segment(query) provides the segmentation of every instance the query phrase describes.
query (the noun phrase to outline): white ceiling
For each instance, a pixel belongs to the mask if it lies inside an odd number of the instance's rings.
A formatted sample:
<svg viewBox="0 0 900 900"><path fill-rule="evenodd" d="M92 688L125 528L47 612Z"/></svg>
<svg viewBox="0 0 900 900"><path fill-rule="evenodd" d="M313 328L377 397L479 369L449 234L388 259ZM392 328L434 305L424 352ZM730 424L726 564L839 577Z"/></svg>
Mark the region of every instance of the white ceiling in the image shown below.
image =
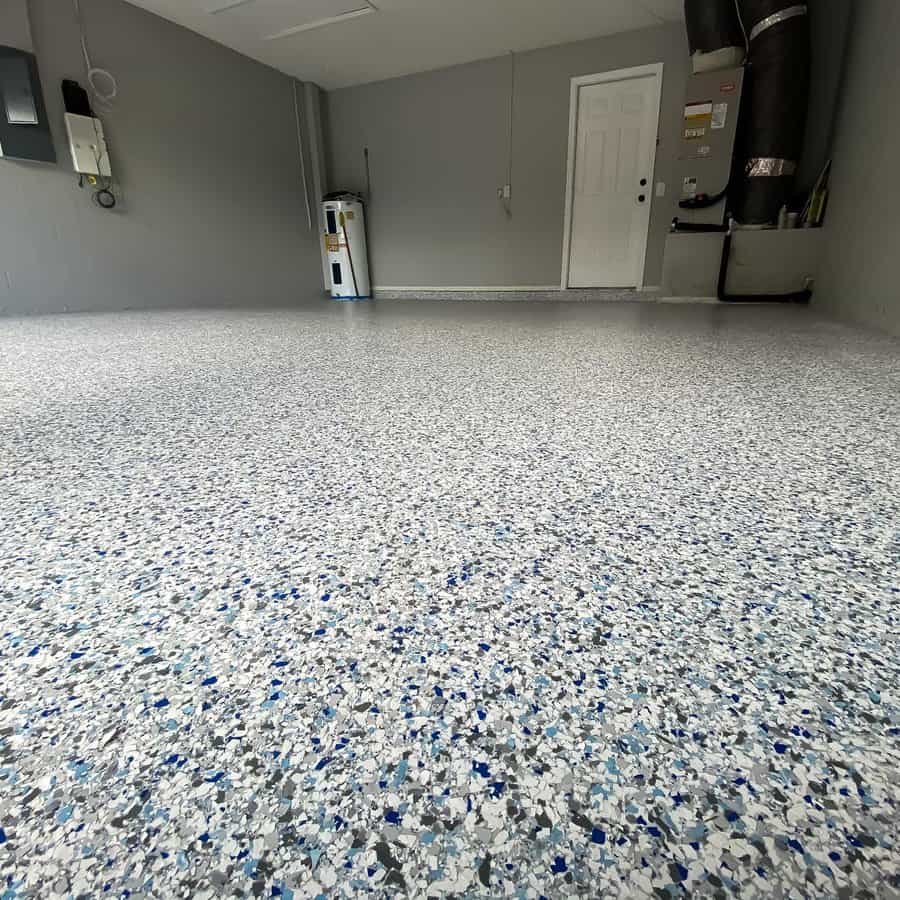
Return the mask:
<svg viewBox="0 0 900 900"><path fill-rule="evenodd" d="M617 33L683 19L683 0L373 0L377 12L270 41L265 38L282 31L364 7L367 0L130 0L135 4L295 77L331 89L380 80L519 51ZM213 15L210 11L232 4L236 5Z"/></svg>

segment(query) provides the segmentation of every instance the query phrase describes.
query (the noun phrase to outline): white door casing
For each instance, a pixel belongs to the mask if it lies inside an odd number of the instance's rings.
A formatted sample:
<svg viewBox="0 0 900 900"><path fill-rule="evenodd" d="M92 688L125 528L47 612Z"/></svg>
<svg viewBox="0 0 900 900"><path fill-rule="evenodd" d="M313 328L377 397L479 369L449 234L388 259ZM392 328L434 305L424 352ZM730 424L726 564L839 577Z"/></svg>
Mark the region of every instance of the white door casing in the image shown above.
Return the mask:
<svg viewBox="0 0 900 900"><path fill-rule="evenodd" d="M651 214L663 71L662 63L572 79L562 282L562 288L603 287L642 287Z"/></svg>

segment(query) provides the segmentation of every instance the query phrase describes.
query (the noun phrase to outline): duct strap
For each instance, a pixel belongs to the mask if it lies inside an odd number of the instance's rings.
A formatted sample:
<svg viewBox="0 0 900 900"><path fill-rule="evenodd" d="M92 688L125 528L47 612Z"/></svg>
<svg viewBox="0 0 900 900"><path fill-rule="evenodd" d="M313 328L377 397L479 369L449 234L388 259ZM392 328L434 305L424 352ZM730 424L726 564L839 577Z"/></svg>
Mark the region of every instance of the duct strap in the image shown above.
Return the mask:
<svg viewBox="0 0 900 900"><path fill-rule="evenodd" d="M753 27L748 38L752 42L768 29L776 25L793 18L807 15L809 7L805 4L798 4L786 8L763 19Z"/></svg>
<svg viewBox="0 0 900 900"><path fill-rule="evenodd" d="M797 161L775 158L754 158L747 161L746 168L746 174L747 178L770 177L783 177L795 175L797 168Z"/></svg>

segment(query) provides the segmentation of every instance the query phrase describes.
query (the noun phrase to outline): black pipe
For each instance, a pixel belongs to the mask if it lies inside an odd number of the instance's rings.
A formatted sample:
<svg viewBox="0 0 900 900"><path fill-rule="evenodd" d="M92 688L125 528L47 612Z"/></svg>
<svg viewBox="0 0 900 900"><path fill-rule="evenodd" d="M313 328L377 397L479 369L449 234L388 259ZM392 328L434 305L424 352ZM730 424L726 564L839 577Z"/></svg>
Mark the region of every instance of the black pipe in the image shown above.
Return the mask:
<svg viewBox="0 0 900 900"><path fill-rule="evenodd" d="M671 233L723 233L728 230L728 226L722 225L703 223L681 222L677 217L672 220Z"/></svg>
<svg viewBox="0 0 900 900"><path fill-rule="evenodd" d="M701 210L710 208L717 205L728 195L731 181L720 193L711 196L707 194L698 194L697 196L679 201L679 208L685 210Z"/></svg>
<svg viewBox="0 0 900 900"><path fill-rule="evenodd" d="M685 0L685 16L691 54L714 52L729 47L744 47L744 38L737 15L735 0Z"/></svg>

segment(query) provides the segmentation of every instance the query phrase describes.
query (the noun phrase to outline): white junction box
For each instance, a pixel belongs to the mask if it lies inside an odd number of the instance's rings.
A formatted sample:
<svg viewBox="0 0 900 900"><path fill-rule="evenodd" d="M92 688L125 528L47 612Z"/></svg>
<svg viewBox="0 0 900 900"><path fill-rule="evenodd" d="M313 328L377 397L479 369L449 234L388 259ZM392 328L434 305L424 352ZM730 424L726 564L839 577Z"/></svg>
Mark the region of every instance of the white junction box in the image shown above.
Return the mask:
<svg viewBox="0 0 900 900"><path fill-rule="evenodd" d="M65 122L74 169L77 173L96 176L112 177L111 166L102 124L98 118L65 113Z"/></svg>

